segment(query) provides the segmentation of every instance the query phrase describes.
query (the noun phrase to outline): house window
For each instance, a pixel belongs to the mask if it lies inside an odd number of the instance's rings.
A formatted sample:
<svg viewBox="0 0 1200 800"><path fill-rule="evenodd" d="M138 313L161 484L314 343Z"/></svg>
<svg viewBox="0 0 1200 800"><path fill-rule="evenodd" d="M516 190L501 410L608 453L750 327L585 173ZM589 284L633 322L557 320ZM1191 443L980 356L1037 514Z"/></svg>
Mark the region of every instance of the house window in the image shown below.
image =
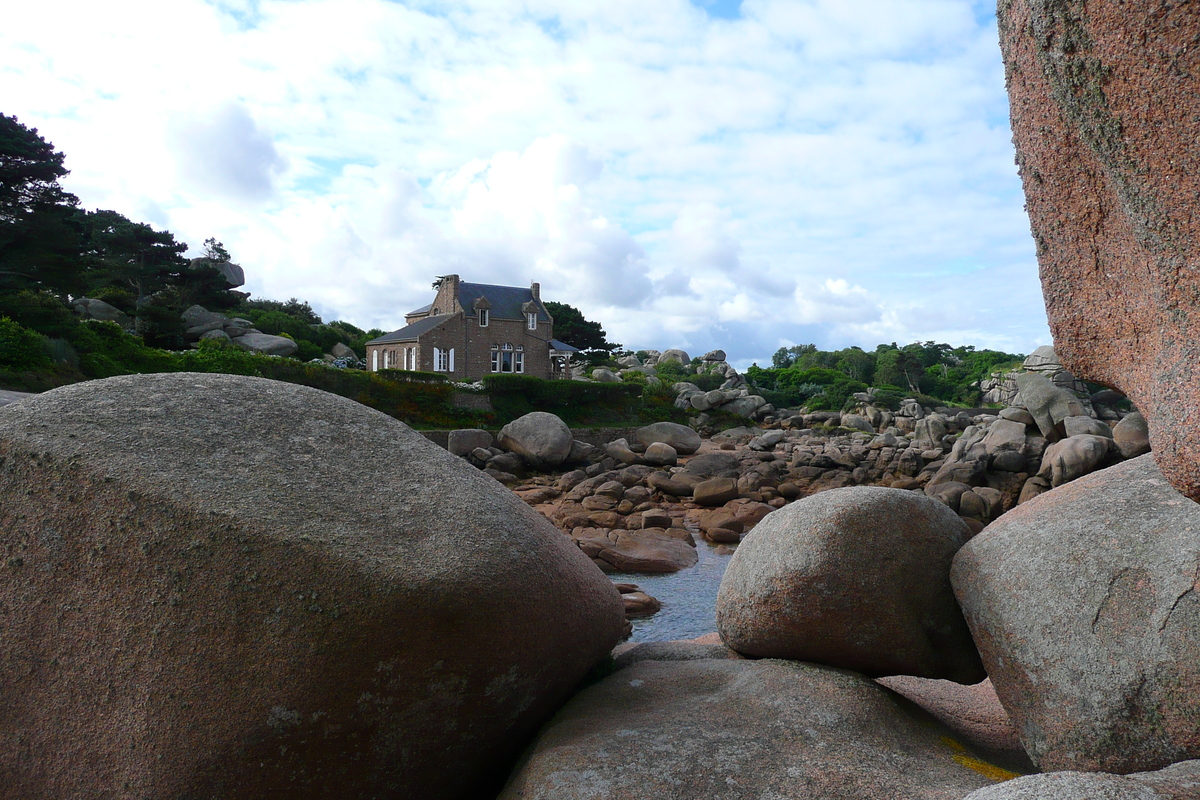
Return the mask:
<svg viewBox="0 0 1200 800"><path fill-rule="evenodd" d="M492 371L506 373L523 372L523 352L515 352L512 343L506 343L501 347L492 345ZM519 346L516 350L522 350Z"/></svg>
<svg viewBox="0 0 1200 800"><path fill-rule="evenodd" d="M533 331L537 329L537 312L530 312L526 314L527 320L527 330Z"/></svg>
<svg viewBox="0 0 1200 800"><path fill-rule="evenodd" d="M388 370L389 366L389 361L390 351L384 351L383 368Z"/></svg>
<svg viewBox="0 0 1200 800"><path fill-rule="evenodd" d="M489 309L479 309L479 327L488 327L489 321Z"/></svg>
<svg viewBox="0 0 1200 800"><path fill-rule="evenodd" d="M438 348L434 348L434 367L435 371L444 372L453 372L455 368L454 349L445 350Z"/></svg>
<svg viewBox="0 0 1200 800"><path fill-rule="evenodd" d="M408 348L405 352L405 365L407 370L417 370L416 361L416 348Z"/></svg>
<svg viewBox="0 0 1200 800"><path fill-rule="evenodd" d="M454 372L454 347L447 350L440 348L433 348L433 372Z"/></svg>

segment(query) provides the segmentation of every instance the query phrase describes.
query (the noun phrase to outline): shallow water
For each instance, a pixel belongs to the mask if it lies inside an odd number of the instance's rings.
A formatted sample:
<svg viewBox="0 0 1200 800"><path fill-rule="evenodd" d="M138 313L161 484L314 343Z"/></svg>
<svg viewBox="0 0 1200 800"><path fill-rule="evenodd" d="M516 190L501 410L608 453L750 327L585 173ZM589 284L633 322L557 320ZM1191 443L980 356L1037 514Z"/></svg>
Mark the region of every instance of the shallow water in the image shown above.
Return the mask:
<svg viewBox="0 0 1200 800"><path fill-rule="evenodd" d="M715 615L715 602L721 579L732 555L719 555L715 553L716 546L701 539L698 533L692 532L697 541L698 564L675 573L657 574L631 573L612 573L609 577L615 582L636 584L646 593L658 599L663 605L662 610L649 617L632 619L633 632L629 640L635 642L690 639L716 630Z"/></svg>

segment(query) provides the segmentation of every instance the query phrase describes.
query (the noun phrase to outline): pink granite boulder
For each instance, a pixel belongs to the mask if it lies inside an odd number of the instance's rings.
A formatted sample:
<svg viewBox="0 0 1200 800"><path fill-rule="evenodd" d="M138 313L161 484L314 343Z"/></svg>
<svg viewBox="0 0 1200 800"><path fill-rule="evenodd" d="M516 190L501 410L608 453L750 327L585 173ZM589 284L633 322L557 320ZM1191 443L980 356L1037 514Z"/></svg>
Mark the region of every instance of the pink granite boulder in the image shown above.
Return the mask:
<svg viewBox="0 0 1200 800"><path fill-rule="evenodd" d="M1193 3L1095 1L1078 3L1013 0L999 4L999 29L1011 107L1011 119L1050 326L1062 364L1079 377L1122 389L1146 417L1154 454L1166 478L1186 496L1200 500L1200 275L1195 264L1200 232L1200 149L1195 145L1200 106L1196 75L1200 73L1200 8Z"/></svg>

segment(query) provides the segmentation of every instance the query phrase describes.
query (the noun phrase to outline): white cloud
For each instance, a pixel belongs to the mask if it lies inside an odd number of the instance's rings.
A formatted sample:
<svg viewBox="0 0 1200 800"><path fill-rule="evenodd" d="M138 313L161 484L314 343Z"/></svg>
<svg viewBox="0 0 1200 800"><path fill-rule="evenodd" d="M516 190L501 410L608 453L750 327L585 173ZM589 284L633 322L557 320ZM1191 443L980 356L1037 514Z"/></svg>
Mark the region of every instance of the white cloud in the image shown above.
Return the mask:
<svg viewBox="0 0 1200 800"><path fill-rule="evenodd" d="M170 133L175 145L172 149L181 185L193 193L235 202L268 200L275 192L274 180L287 164L276 149L272 135L259 127L248 111L241 104L228 103L214 110L171 120Z"/></svg>
<svg viewBox="0 0 1200 800"><path fill-rule="evenodd" d="M1012 154L995 28L982 2L951 0L743 0L740 19L721 19L684 0L594 3L491 0L179 0L175 2L47 0L15 6L0 33L0 78L6 87L4 111L40 128L68 156L69 185L89 207L109 207L168 228L195 246L210 235L222 239L247 270L248 288L261 296L308 298L323 314L367 327L399 325L404 312L427 302L431 277L453 271L480 282L542 283L544 296L577 305L621 342L642 347L725 348L734 360L766 359L785 340L831 346L933 338L1027 351L1048 338Z"/></svg>

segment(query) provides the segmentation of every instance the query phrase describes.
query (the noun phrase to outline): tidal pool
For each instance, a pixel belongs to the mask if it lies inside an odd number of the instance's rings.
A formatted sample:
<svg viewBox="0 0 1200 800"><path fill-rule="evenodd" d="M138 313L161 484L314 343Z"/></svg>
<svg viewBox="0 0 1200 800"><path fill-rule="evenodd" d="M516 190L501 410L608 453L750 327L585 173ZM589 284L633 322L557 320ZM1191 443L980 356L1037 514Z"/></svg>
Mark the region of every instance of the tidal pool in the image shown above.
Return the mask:
<svg viewBox="0 0 1200 800"><path fill-rule="evenodd" d="M657 574L631 573L611 573L609 577L616 583L633 583L662 603L662 610L649 617L632 619L633 633L628 641L636 642L690 639L716 630L715 605L718 589L731 555L717 555L715 546L701 539L698 533L692 532L697 541L698 564L675 573Z"/></svg>

